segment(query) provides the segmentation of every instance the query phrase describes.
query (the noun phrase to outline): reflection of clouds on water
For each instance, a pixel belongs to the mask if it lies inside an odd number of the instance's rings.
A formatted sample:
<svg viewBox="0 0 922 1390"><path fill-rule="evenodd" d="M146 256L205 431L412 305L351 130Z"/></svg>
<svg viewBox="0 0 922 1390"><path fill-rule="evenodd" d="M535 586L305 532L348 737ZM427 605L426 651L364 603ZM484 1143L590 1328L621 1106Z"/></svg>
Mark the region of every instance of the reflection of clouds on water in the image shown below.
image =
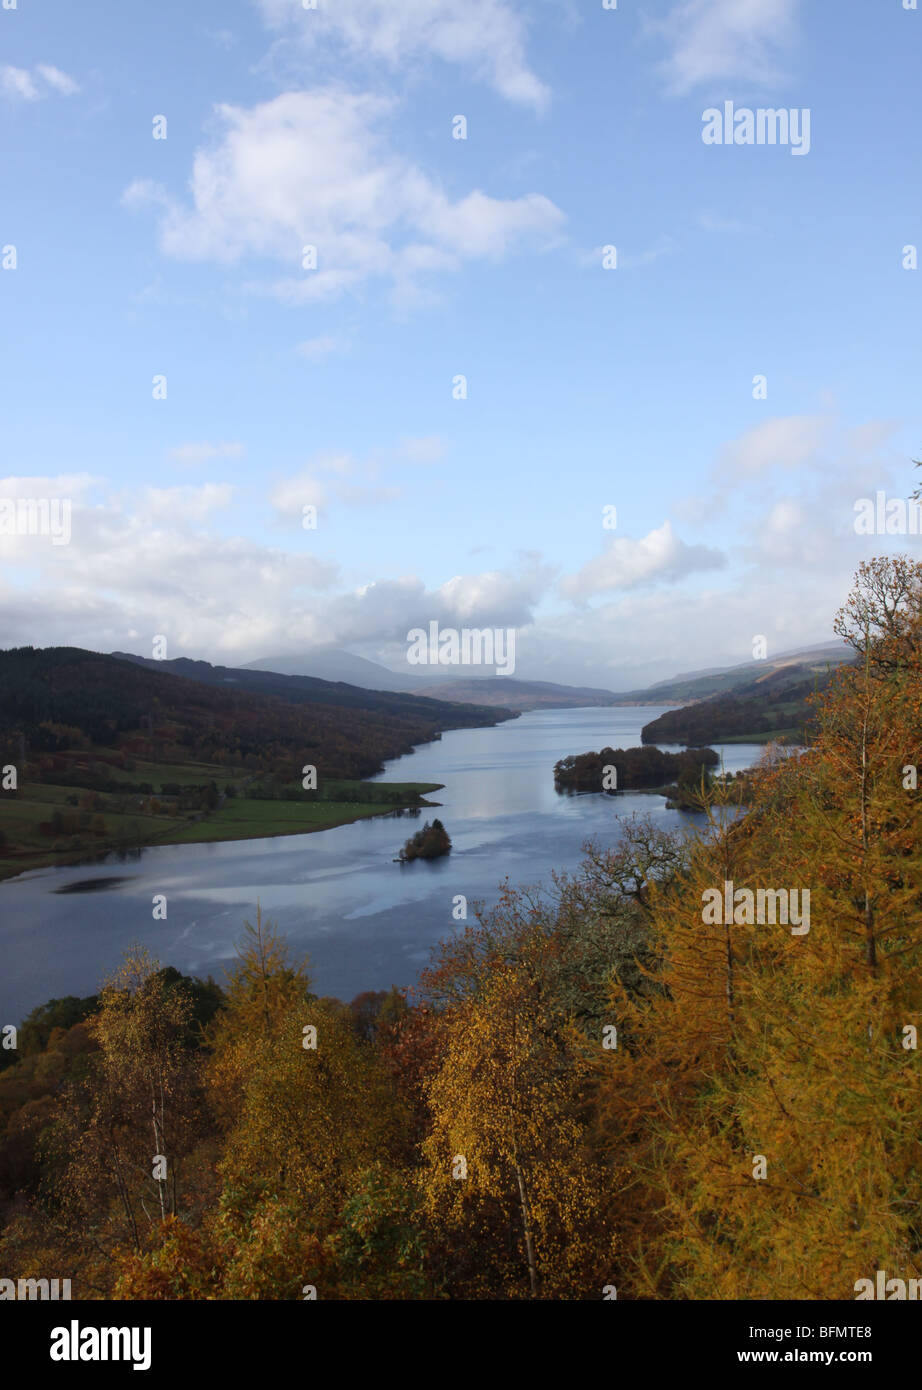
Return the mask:
<svg viewBox="0 0 922 1390"><path fill-rule="evenodd" d="M38 870L1 884L0 949L5 966L0 983L0 1021L15 1020L53 996L93 993L132 942L139 941L164 963L223 980L246 919L254 920L257 899L299 956L307 954L316 991L348 1000L363 990L411 984L435 942L462 929L451 917L453 895L465 894L471 922L474 902L495 903L504 877L514 884L549 884L552 869L575 869L585 840L615 841L619 817L646 811L667 827L684 821L658 797L644 794L559 796L553 786L553 764L569 754L640 743L640 729L662 710L644 707L533 712L492 729L458 730L391 764L381 780L443 782L437 812L424 807L423 818L442 817L453 840L453 853L438 861L401 866L392 862L406 836L406 825L391 817L370 818L311 835L151 848L127 862L93 866ZM753 745L727 745L723 751L728 771L751 765L762 751ZM118 879L108 891L60 891L65 885L96 878ZM169 910L165 922L152 919L152 896L165 893Z"/></svg>

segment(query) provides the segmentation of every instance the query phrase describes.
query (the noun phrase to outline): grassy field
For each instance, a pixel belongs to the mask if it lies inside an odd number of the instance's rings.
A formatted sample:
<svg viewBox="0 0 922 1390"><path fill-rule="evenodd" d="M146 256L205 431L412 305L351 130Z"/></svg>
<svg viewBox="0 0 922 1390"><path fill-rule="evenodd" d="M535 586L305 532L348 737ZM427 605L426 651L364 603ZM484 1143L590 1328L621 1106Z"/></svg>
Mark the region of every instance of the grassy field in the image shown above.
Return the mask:
<svg viewBox="0 0 922 1390"><path fill-rule="evenodd" d="M161 793L137 795L130 791L101 793L79 787L25 782L16 793L0 792L0 880L32 869L88 861L112 851L141 849L146 846L246 839L308 833L404 808L429 805L423 798L442 784L332 781L323 787L323 799L255 799L244 795L246 784L259 780L254 774L206 764L157 764L140 762L129 772L118 769L118 781L135 785L147 783L159 789L164 783L186 788L215 782L221 802L213 810L176 810L174 799ZM226 787L233 783L239 795L227 798ZM52 830L56 812L64 825Z"/></svg>
<svg viewBox="0 0 922 1390"><path fill-rule="evenodd" d="M171 843L186 843L219 840L258 838L299 833L328 828L362 818L393 812L395 808L391 803L366 803L326 801L300 804L296 802L237 799L227 803L205 820L192 824L171 838Z"/></svg>

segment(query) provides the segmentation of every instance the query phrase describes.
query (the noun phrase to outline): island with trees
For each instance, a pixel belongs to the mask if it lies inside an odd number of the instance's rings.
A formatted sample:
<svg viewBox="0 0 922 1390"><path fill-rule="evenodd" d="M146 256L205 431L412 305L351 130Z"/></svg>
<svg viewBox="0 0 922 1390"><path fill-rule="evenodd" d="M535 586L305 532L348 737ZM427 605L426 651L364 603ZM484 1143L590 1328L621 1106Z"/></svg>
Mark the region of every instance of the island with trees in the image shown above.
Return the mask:
<svg viewBox="0 0 922 1390"><path fill-rule="evenodd" d="M431 824L427 822L424 826L406 841L395 861L404 864L419 858L430 860L448 854L452 847L450 838L442 822L436 817Z"/></svg>
<svg viewBox="0 0 922 1390"><path fill-rule="evenodd" d="M554 767L555 788L562 793L604 792L613 795L621 791L654 788L676 793L677 801L681 791L700 787L703 778L706 787L710 784L711 769L719 763L719 756L713 748L690 748L678 753L665 753L654 747L647 746L624 749L607 747L598 752L589 752L560 759Z"/></svg>

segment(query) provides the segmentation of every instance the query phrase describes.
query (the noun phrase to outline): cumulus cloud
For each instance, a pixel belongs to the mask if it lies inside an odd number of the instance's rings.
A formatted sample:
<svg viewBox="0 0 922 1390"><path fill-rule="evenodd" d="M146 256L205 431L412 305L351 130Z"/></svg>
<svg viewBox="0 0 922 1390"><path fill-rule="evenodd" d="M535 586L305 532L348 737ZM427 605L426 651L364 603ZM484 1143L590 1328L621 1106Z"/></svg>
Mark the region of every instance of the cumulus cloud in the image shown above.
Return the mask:
<svg viewBox="0 0 922 1390"><path fill-rule="evenodd" d="M114 648L144 650L156 632L166 634L172 651L245 659L285 633L305 641L324 640L316 599L339 580L338 566L301 551L287 552L239 537L221 535L205 524L230 499L231 488L212 483L199 488L148 488L136 494L107 493L81 477L21 478L0 480L0 495L72 497L70 542L55 548L42 536L3 537L0 578L5 615L5 637L8 644L56 642L107 651ZM13 583L27 565L33 576L32 586L25 591Z"/></svg>
<svg viewBox="0 0 922 1390"><path fill-rule="evenodd" d="M752 660L752 640L758 634L767 637L769 655L832 639L831 619L848 586L851 567L840 555L838 564L807 587L797 570L781 571L775 563L747 575L744 583L730 578L720 586L697 587L694 593L674 588L636 589L598 604L542 617L517 647L516 676L525 679L547 679L624 691L642 688L648 683L715 666L741 664Z"/></svg>
<svg viewBox="0 0 922 1390"><path fill-rule="evenodd" d="M664 581L673 583L695 572L724 567L727 561L722 552L703 545L689 545L675 535L669 520L642 538L612 537L601 554L582 567L577 574L565 577L560 583L560 591L566 597L583 600L593 595L614 590L630 590L640 586Z"/></svg>
<svg viewBox="0 0 922 1390"><path fill-rule="evenodd" d="M816 461L816 456L833 431L833 422L829 417L801 415L772 418L751 429L726 446L722 452L714 471L715 481L747 480L775 469L796 469Z"/></svg>
<svg viewBox="0 0 922 1390"><path fill-rule="evenodd" d="M217 106L218 139L194 156L191 180L191 205L180 203L150 181L136 181L127 188L122 199L127 207L156 206L160 211L160 245L165 254L177 258L235 263L245 256L269 258L292 266L290 276L266 285L252 285L294 303L335 296L371 277L411 284L419 274L457 270L469 258L500 258L523 242L546 246L558 235L565 217L548 198L535 192L511 199L492 198L477 189L454 201L421 168L389 148L381 127L394 105L384 97L325 89L287 93L254 107Z"/></svg>
<svg viewBox="0 0 922 1390"><path fill-rule="evenodd" d="M602 552L555 587L557 571L539 555L521 555L515 564L468 573L453 556L470 553L469 536L446 533L445 567L440 575L384 577L351 589L338 564L319 558L328 533L306 534L299 525L305 503L353 506L387 494L381 474L414 453L434 459L440 444L434 437L406 438L362 461L345 452L315 455L301 472L276 481L269 501L292 525L282 548L223 533L236 514L222 511L236 495L228 483L115 492L89 473L0 479L0 498L71 498L70 542L56 546L43 534L0 535L0 591L6 644L62 642L96 649L148 651L153 633L167 634L171 652L234 664L323 643L358 648L398 670L405 669L407 632L435 620L442 627L515 627L517 676L626 690L685 670L750 660L753 635L767 635L770 655L832 637L831 622L859 561L876 554L918 549L918 538L859 536L854 531L854 500L880 488L902 496L915 482L890 422L873 420L845 428L832 417L832 432L805 458L805 432L796 427L743 448L752 431L732 442L753 468L747 485L728 493L733 509L719 531L720 550L680 540L669 521L640 539L613 537ZM673 582L695 573L694 585Z"/></svg>
<svg viewBox="0 0 922 1390"><path fill-rule="evenodd" d="M67 543L55 547L45 535L10 534L0 538L0 601L3 605L5 644L69 644L95 649L147 651L155 633L167 636L169 651L232 664L316 644L368 641L392 644L398 665L405 657L407 631L435 619L443 626L521 626L529 623L554 574L534 557L524 557L514 573L460 574L430 588L415 574L345 589L338 565L314 555L310 538L284 549L218 531L216 523L235 490L226 484L116 491L84 474L0 479L0 497L68 497L73 503ZM314 461L320 483L336 498L340 488L361 493L366 473L344 454ZM318 495L308 474L280 481L271 499L280 510L302 506L307 492Z"/></svg>
<svg viewBox="0 0 922 1390"><path fill-rule="evenodd" d="M379 484L377 480L378 463L375 458L361 463L348 454L322 454L314 457L304 469L278 480L270 489L269 501L275 512L276 523L302 526L305 506L314 506L319 516L334 502L356 507L387 503L395 500L402 494L399 487Z"/></svg>
<svg viewBox="0 0 922 1390"><path fill-rule="evenodd" d="M435 621L442 627L528 627L534 620L535 608L552 583L554 569L533 561L514 573L498 571L455 576L434 588L429 588L416 576L373 582L333 599L325 610L330 632L338 643L393 642L392 659L405 660L407 632Z"/></svg>
<svg viewBox="0 0 922 1390"><path fill-rule="evenodd" d="M667 44L668 56L659 66L672 91L683 95L696 87L722 81L750 81L762 85L777 82L784 76L782 59L793 43L799 0L679 0L662 20L650 22L649 27Z"/></svg>
<svg viewBox="0 0 922 1390"><path fill-rule="evenodd" d="M466 0L461 6L439 0L336 0L335 4L322 3L308 12L298 0L255 0L269 26L291 35L309 58L321 44L333 42L344 55L364 65L384 63L395 69L405 69L410 60L433 57L460 66L513 102L541 109L548 101L548 89L528 66L525 54L526 27L523 10L505 0Z"/></svg>

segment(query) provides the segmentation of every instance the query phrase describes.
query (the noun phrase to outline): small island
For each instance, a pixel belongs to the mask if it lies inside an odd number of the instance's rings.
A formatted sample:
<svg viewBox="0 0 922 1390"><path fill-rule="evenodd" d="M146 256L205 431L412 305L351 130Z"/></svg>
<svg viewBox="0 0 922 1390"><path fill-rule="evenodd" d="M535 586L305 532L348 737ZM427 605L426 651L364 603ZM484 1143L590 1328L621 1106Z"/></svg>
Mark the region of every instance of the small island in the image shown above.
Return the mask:
<svg viewBox="0 0 922 1390"><path fill-rule="evenodd" d="M720 757L713 748L690 748L678 753L665 753L654 747L647 746L625 749L604 748L599 752L589 752L579 755L572 755L557 762L554 767L555 788L561 792L603 792L611 794L627 790L665 787L671 782L684 789L700 785L703 776L706 784L710 778L710 769L718 765Z"/></svg>
<svg viewBox="0 0 922 1390"><path fill-rule="evenodd" d="M441 821L436 818L431 824L427 823L406 841L395 862L403 864L418 858L430 860L448 854L452 847L450 838Z"/></svg>

